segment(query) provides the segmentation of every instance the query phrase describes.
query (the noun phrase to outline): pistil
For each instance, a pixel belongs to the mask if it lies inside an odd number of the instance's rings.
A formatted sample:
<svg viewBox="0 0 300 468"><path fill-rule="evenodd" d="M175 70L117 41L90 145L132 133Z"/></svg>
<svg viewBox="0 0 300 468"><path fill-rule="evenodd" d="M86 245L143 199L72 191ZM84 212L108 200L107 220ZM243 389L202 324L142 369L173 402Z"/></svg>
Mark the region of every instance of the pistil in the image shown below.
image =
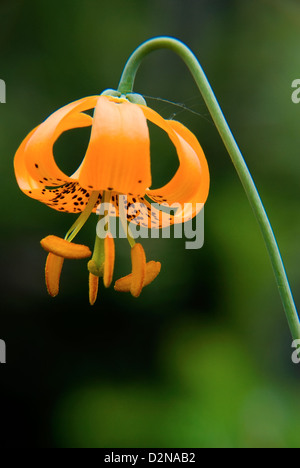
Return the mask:
<svg viewBox="0 0 300 468"><path fill-rule="evenodd" d="M95 276L100 277L105 276L106 278L112 275L104 272L111 270L108 267L107 263L112 261L111 255L107 256L108 246L108 242L110 245L109 252L112 252L111 242L112 238L110 234L109 217L109 211L105 209L105 212L99 216L98 222L105 218L108 220L104 227L105 237L99 237L97 233L96 237L93 254L92 258L88 264L88 269L91 274ZM104 190L103 195L104 208L108 204L109 204L111 196L109 192L105 191ZM113 254L113 264L114 262L114 253ZM109 281L104 281L105 284ZM114 245L113 250L114 251Z"/></svg>

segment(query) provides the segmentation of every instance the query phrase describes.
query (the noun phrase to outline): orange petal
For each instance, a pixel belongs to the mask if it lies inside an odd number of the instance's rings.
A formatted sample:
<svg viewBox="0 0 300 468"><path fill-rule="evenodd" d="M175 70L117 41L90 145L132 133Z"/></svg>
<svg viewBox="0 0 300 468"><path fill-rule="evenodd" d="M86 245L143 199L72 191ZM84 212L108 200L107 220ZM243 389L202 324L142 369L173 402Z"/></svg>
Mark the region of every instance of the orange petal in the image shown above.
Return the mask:
<svg viewBox="0 0 300 468"><path fill-rule="evenodd" d="M88 247L83 245L71 243L63 239L56 236L51 235L41 240L41 245L46 251L67 259L81 259L90 257L92 253Z"/></svg>
<svg viewBox="0 0 300 468"><path fill-rule="evenodd" d="M34 198L42 202L51 208L61 212L75 213L78 214L85 210L93 192L82 188L78 183L74 182L75 183L69 183L59 188L48 190L45 189L41 190L35 190L28 194L31 198ZM98 200L95 203L94 212L102 201L102 194L99 194Z"/></svg>
<svg viewBox="0 0 300 468"><path fill-rule="evenodd" d="M146 264L146 269L145 276L143 284L143 288L153 282L160 272L161 268L161 263L159 262L151 261ZM114 288L116 291L123 292L130 292L131 288L132 278L132 274L130 274L116 281Z"/></svg>
<svg viewBox="0 0 300 468"><path fill-rule="evenodd" d="M127 202L124 208L121 204L119 212L126 214L127 209L127 220L142 227L151 228L160 228L174 224L174 217L173 215L176 210L171 211L171 213L164 212L157 208L154 203L150 203L143 197L138 198L127 196Z"/></svg>
<svg viewBox="0 0 300 468"><path fill-rule="evenodd" d="M34 179L32 179L27 170L25 162L24 154L27 144L35 132L38 127L34 128L23 141L17 151L14 160L14 167L16 179L18 184L20 188L26 195L29 190L30 194L33 189L39 189L41 185Z"/></svg>
<svg viewBox="0 0 300 468"><path fill-rule="evenodd" d="M107 234L107 235L104 241L104 246L105 258L104 267L103 282L105 287L108 288L111 284L113 276L115 259L115 247L114 240L111 234Z"/></svg>
<svg viewBox="0 0 300 468"><path fill-rule="evenodd" d="M84 160L80 170L79 183L83 186L92 186L94 190L112 190L123 193L144 194L147 187L151 186L150 151L149 132L145 116L139 106L126 101L118 100L102 95L98 100L95 110L90 143Z"/></svg>
<svg viewBox="0 0 300 468"><path fill-rule="evenodd" d="M58 256L51 253L49 254L46 261L45 274L46 284L48 292L52 297L56 297L59 292L59 285L61 273L64 261L64 258Z"/></svg>
<svg viewBox="0 0 300 468"><path fill-rule="evenodd" d="M159 189L151 190L147 190L146 194L158 203L166 203L171 206L174 203L178 203L183 207L174 218L174 222L182 222L182 212L185 203L193 204L196 206L192 210L188 209L184 212L191 211L193 216L201 209L207 198L209 190L209 173L206 158L200 145L196 138L188 129L178 122L165 120L154 111L145 106L140 106L143 111L146 118L167 132L171 140L175 146L178 154L180 165L176 173L169 183Z"/></svg>
<svg viewBox="0 0 300 468"><path fill-rule="evenodd" d="M37 153L38 161L32 168L28 162L34 151L35 145L41 131L41 126L45 128L58 112L61 117L61 109L42 124L34 129L24 140L17 151L14 160L14 168L17 181L20 188L26 195L43 203L56 210L66 212L79 213L83 211L89 199L91 190L80 187L78 183L74 182L70 182L71 178L63 174L59 180L49 176L49 173L44 171L42 164L43 158L41 157L47 153L54 162L52 151L53 138L56 138L55 132L52 127L52 137L46 133L44 145L48 144L47 151L43 153ZM88 126L92 124L92 118L86 114L78 112L78 101L76 112L67 114L61 121L57 123L57 128L60 133L71 128ZM97 98L86 98L85 103L85 107L90 108ZM65 107L69 110L76 103ZM73 174L72 179L76 179L76 174ZM80 102L82 108L82 99ZM48 187L52 187L51 191Z"/></svg>
<svg viewBox="0 0 300 468"><path fill-rule="evenodd" d="M93 306L95 303L97 299L99 282L99 277L94 275L91 272L89 275L89 296L90 304Z"/></svg>
<svg viewBox="0 0 300 468"><path fill-rule="evenodd" d="M142 290L144 282L146 269L146 258L144 250L141 244L135 244L131 250L132 272L132 277L130 290L131 294L135 297L139 296Z"/></svg>
<svg viewBox="0 0 300 468"><path fill-rule="evenodd" d="M199 159L201 166L201 180L197 190L190 199L187 203L187 206L177 212L174 220L176 223L176 219L182 218L186 221L193 218L202 208L207 199L209 191L210 183L210 178L208 164L202 149L197 139L194 134L183 125L179 122L175 121L170 122L172 127L176 132L179 135L193 148Z"/></svg>
<svg viewBox="0 0 300 468"><path fill-rule="evenodd" d="M92 123L92 118L86 114L82 113L86 110L93 108L96 104L98 97L92 96L72 103L58 110L49 117L30 134L25 140L19 149L15 158L15 169L17 180L24 180L31 185L31 179L40 186L59 186L66 182L70 182L73 180L61 171L56 164L53 154L53 145L60 135L67 130L74 128L90 126ZM24 190L25 186L21 184L21 189Z"/></svg>
<svg viewBox="0 0 300 468"><path fill-rule="evenodd" d="M51 208L60 212L80 214L85 209L93 191L82 188L77 182L68 183L56 188L46 189L44 186L34 189L33 188L35 182L31 178L31 190L27 189L22 191L28 196L43 203ZM110 216L118 216L119 210L117 203L118 201L115 195L113 196L114 200L109 201L113 207L110 211ZM93 212L96 213L98 207L102 200L103 193L100 193L94 208Z"/></svg>

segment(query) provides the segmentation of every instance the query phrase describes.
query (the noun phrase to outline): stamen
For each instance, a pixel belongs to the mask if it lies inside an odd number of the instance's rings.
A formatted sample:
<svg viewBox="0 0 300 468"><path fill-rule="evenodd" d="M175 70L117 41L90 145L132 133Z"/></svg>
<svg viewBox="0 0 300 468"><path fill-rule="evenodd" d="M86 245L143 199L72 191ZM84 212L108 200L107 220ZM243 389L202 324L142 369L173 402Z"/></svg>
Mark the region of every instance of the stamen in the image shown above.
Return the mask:
<svg viewBox="0 0 300 468"><path fill-rule="evenodd" d="M156 277L157 277L161 270L161 263L159 262L153 261L149 261L146 267L146 273L144 282L143 287L147 286L148 285L152 282L153 282Z"/></svg>
<svg viewBox="0 0 300 468"><path fill-rule="evenodd" d="M98 267L95 261L93 259L88 262L88 268L89 272L95 276L100 277L104 276L103 275L104 270L104 266L102 263L101 267Z"/></svg>
<svg viewBox="0 0 300 468"><path fill-rule="evenodd" d="M143 285L143 288L150 284L157 277L161 270L161 263L159 262L151 261L146 264L146 270L145 277ZM116 291L121 292L130 292L131 288L132 278L132 274L130 274L116 281L114 288Z"/></svg>
<svg viewBox="0 0 300 468"><path fill-rule="evenodd" d="M109 231L109 219L104 228L107 233L105 238L99 237L97 234L96 238L92 260L88 264L88 269L92 275L99 277L103 275L103 280L105 287L109 287L112 281L113 273L114 269L115 255L115 249L114 240L112 236ZM111 194L105 190L103 195L104 203L110 203ZM108 211L106 210L103 214L99 216L99 222L106 217L108 218Z"/></svg>
<svg viewBox="0 0 300 468"><path fill-rule="evenodd" d="M81 259L90 257L91 253L90 249L86 246L72 243L56 236L51 235L41 240L41 245L47 252L52 253L57 256L62 257L68 259Z"/></svg>
<svg viewBox="0 0 300 468"><path fill-rule="evenodd" d="M84 225L88 219L96 205L99 195L100 192L96 191L93 191L90 196L89 200L86 206L86 207L69 230L65 237L65 240L72 242L72 241Z"/></svg>
<svg viewBox="0 0 300 468"><path fill-rule="evenodd" d="M89 261L88 265L88 269L93 275L98 276L98 277L103 276L103 267L105 259L104 248L104 239L100 238L97 234L96 237L93 254L92 259Z"/></svg>
<svg viewBox="0 0 300 468"><path fill-rule="evenodd" d="M93 306L95 303L96 302L98 293L99 277L94 275L91 273L90 272L89 279L89 296L90 304Z"/></svg>
<svg viewBox="0 0 300 468"><path fill-rule="evenodd" d="M59 283L62 269L64 261L64 258L58 256L51 253L49 253L46 262L45 272L46 284L48 292L52 297L56 297L59 292Z"/></svg>
<svg viewBox="0 0 300 468"><path fill-rule="evenodd" d="M131 294L135 297L139 296L142 290L145 277L146 267L146 258L144 250L141 244L136 244L131 250L132 272L132 278L130 290Z"/></svg>
<svg viewBox="0 0 300 468"><path fill-rule="evenodd" d="M105 256L104 267L104 271L103 282L105 287L108 288L111 284L113 277L115 258L115 247L114 240L111 234L109 233L106 237L104 241L104 248Z"/></svg>

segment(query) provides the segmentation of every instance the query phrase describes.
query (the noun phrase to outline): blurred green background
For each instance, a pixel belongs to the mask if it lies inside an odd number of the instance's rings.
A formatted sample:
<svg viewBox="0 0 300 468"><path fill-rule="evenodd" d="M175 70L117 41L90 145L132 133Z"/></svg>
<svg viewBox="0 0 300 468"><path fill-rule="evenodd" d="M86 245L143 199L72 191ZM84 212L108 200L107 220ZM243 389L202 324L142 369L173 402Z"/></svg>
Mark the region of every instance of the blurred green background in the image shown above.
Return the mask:
<svg viewBox="0 0 300 468"><path fill-rule="evenodd" d="M64 235L74 220L72 215L62 215L23 195L15 182L13 170L14 153L27 133L59 107L82 97L99 93L106 88L115 88L128 55L144 40L157 35L170 35L181 39L195 52L208 76L258 186L278 239L296 301L300 305L299 270L300 255L299 180L300 171L299 142L300 105L291 102L291 82L300 76L299 42L300 6L297 0L110 0L53 0L49 2L17 0L0 0L0 77L7 83L7 104L0 104L1 230L1 291L0 336L7 344L7 365L0 368L1 428L0 447L167 447L300 447L300 367L291 363L291 339L262 237L238 178L190 75L177 57L166 51L157 52L146 59L137 76L135 91L147 95L147 103L167 118L173 117L184 123L196 134L206 153L211 173L211 190L205 213L205 246L199 251L184 250L184 240L150 240L144 243L148 259L162 261L162 272L156 281L144 291L139 299L101 288L95 308L89 307L86 263L81 261L64 263L60 296L54 300L47 296L43 275L45 255L38 242L48 234ZM156 185L167 178L173 170L166 140L153 134L154 170ZM87 133L68 135L55 150L61 164L74 164L87 143ZM130 271L130 251L125 241L118 241L115 279ZM80 233L78 241L93 246L96 222L93 218ZM158 97L188 106L194 113L154 99Z"/></svg>

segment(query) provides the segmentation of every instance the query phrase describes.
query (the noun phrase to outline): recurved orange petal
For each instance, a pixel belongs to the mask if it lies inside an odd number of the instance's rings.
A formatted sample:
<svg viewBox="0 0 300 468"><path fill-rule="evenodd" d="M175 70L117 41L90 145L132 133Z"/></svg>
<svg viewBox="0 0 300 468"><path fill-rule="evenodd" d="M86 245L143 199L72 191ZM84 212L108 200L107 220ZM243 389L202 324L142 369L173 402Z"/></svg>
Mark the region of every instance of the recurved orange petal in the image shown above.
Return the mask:
<svg viewBox="0 0 300 468"><path fill-rule="evenodd" d="M22 191L26 194L32 194L32 191L36 189L40 190L41 184L31 177L28 172L26 167L24 155L25 153L25 149L28 143L35 132L37 128L33 129L22 142L17 151L14 160L14 166L16 179L19 186Z"/></svg>
<svg viewBox="0 0 300 468"><path fill-rule="evenodd" d="M140 106L143 111L146 118L167 132L177 151L180 165L176 173L169 183L159 189L151 190L147 190L146 193L154 202L162 204L166 203L170 206L174 204L180 204L182 208L176 214L173 218L173 222L183 222L182 216L186 220L196 215L204 204L207 198L209 190L209 173L206 158L200 145L196 138L188 129L178 122L165 120L161 116L151 109L145 106ZM184 209L184 204L191 204L189 208ZM193 204L194 208L190 208Z"/></svg>
<svg viewBox="0 0 300 468"><path fill-rule="evenodd" d="M90 141L85 158L79 172L79 183L84 187L91 186L95 190L108 190L123 193L144 194L147 187L151 186L150 155L150 147L148 127L145 116L139 106L126 101L105 96L100 96L96 105Z"/></svg>
<svg viewBox="0 0 300 468"><path fill-rule="evenodd" d="M174 221L176 222L176 219L182 218L186 221L193 218L203 207L207 199L209 191L210 185L210 178L208 165L203 151L197 139L194 134L183 125L179 122L175 121L171 121L170 123L172 127L176 132L179 135L193 148L199 159L201 167L201 179L197 190L190 199L186 202L186 206L183 206L182 211L178 210L176 214Z"/></svg>
<svg viewBox="0 0 300 468"><path fill-rule="evenodd" d="M15 166L17 179L25 175L28 182L28 176L41 186L59 186L63 183L73 181L73 179L65 174L58 168L53 155L53 146L55 142L63 132L70 129L89 126L92 124L92 118L88 115L83 113L84 111L92 108L96 105L98 97L94 96L73 102L53 113L26 138L26 144L21 145L16 156ZM23 184L22 190L26 187Z"/></svg>

